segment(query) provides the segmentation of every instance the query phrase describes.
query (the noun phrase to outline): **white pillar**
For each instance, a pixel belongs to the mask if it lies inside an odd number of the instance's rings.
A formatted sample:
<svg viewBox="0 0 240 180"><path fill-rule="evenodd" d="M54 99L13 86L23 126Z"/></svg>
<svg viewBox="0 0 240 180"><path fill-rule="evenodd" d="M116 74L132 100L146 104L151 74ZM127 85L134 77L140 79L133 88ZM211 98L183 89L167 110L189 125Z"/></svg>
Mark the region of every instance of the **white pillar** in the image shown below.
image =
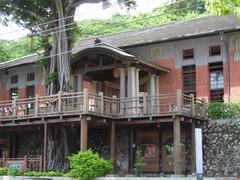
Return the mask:
<svg viewBox="0 0 240 180"><path fill-rule="evenodd" d="M150 95L155 95L155 75L151 74L150 77Z"/></svg>
<svg viewBox="0 0 240 180"><path fill-rule="evenodd" d="M140 69L136 69L135 75L135 79L136 89L135 96L138 97L139 95L139 73Z"/></svg>
<svg viewBox="0 0 240 180"><path fill-rule="evenodd" d="M78 74L77 77L77 83L78 81L77 86L77 91L79 92L83 92L83 78L82 74Z"/></svg>
<svg viewBox="0 0 240 180"><path fill-rule="evenodd" d="M155 88L156 102L156 113L159 113L160 111L160 104L159 93L160 95L159 90L159 76L156 76L155 79Z"/></svg>
<svg viewBox="0 0 240 180"><path fill-rule="evenodd" d="M132 98L136 96L136 88L135 75L136 77L135 72L135 68L133 67L128 67L128 73L127 88L127 96L128 98ZM137 113L134 111L136 104L134 101L130 101L128 104L128 115L132 115ZM129 99L132 100L134 99Z"/></svg>
<svg viewBox="0 0 240 180"><path fill-rule="evenodd" d="M125 69L123 68L121 68L119 69L120 73L120 98L125 98L126 97L125 88L126 90L125 85L125 76L126 78Z"/></svg>
<svg viewBox="0 0 240 180"><path fill-rule="evenodd" d="M154 112L154 99L156 98L152 97L155 95L155 75L151 74L150 77L150 89L151 101L150 106L152 106L148 109L150 109L150 113L153 114Z"/></svg>
<svg viewBox="0 0 240 180"><path fill-rule="evenodd" d="M119 69L120 73L120 99L121 97L120 106L120 111L121 115L124 115L126 111L125 112L126 106L124 98L126 97L126 77L125 68L121 68Z"/></svg>
<svg viewBox="0 0 240 180"><path fill-rule="evenodd" d="M135 68L133 67L128 67L128 73L127 88L127 97L135 97L136 88L135 81Z"/></svg>

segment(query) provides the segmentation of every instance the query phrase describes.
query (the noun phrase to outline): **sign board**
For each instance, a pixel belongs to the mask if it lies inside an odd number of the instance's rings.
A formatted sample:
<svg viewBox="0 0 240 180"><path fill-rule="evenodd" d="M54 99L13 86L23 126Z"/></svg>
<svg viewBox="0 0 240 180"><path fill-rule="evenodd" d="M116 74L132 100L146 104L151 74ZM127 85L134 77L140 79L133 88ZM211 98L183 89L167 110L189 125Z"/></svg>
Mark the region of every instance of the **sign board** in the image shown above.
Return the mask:
<svg viewBox="0 0 240 180"><path fill-rule="evenodd" d="M6 164L8 168L13 168L17 169L21 172L26 170L26 165L25 161L20 161L22 160L16 161L18 160L14 161L6 161Z"/></svg>
<svg viewBox="0 0 240 180"><path fill-rule="evenodd" d="M203 173L203 163L202 148L202 129L198 128L196 128L195 131L195 141L196 157L196 170L197 178L198 180L202 179Z"/></svg>

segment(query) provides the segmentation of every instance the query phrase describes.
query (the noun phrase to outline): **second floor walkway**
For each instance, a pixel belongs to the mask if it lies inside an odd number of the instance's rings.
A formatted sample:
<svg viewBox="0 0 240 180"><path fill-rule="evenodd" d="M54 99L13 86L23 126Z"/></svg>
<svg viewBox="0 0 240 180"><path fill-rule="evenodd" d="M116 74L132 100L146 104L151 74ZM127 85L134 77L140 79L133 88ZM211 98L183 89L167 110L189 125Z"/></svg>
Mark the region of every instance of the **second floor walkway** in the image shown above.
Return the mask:
<svg viewBox="0 0 240 180"><path fill-rule="evenodd" d="M95 94L88 92L87 88L83 92L69 93L60 93L49 96L39 96L37 95L33 98L19 99L15 99L12 101L0 101L0 125L4 126L5 124L14 123L20 123L28 120L32 118L50 118L54 116L58 116L61 118L62 116L87 115L95 116L103 118L115 119L118 120L130 118L143 118L160 117L172 115L182 115L196 118L202 120L206 119L206 104L203 100L197 99L192 96L182 94L181 90L177 90L177 92L172 94L166 94L152 95L144 94L140 96L131 98L119 98L115 96L111 97L103 96L102 92Z"/></svg>

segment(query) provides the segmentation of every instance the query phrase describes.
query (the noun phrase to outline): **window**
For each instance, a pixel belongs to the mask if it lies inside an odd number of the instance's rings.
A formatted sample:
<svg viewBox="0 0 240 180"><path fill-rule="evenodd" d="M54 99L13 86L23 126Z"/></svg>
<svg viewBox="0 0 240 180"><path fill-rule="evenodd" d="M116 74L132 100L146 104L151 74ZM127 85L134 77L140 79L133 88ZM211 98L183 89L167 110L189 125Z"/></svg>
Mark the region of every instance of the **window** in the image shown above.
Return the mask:
<svg viewBox="0 0 240 180"><path fill-rule="evenodd" d="M215 45L217 46L210 46L209 49L209 56L216 56L221 54L221 50L220 45Z"/></svg>
<svg viewBox="0 0 240 180"><path fill-rule="evenodd" d="M18 83L18 75L14 75L12 76L11 77L11 82L12 84L17 83Z"/></svg>
<svg viewBox="0 0 240 180"><path fill-rule="evenodd" d="M210 79L210 100L213 101L223 101L224 89L224 83L223 70L223 66L222 62L218 63L214 63L209 65Z"/></svg>
<svg viewBox="0 0 240 180"><path fill-rule="evenodd" d="M196 92L196 80L195 65L191 65L189 66L185 66L182 68L183 78L183 92L186 94L194 94L195 96Z"/></svg>
<svg viewBox="0 0 240 180"><path fill-rule="evenodd" d="M183 60L192 59L194 58L194 50L192 49L184 49L183 52Z"/></svg>
<svg viewBox="0 0 240 180"><path fill-rule="evenodd" d="M27 81L34 81L35 79L35 74L33 73L28 73L27 76Z"/></svg>
<svg viewBox="0 0 240 180"><path fill-rule="evenodd" d="M11 88L10 91L10 100L14 100L15 96L17 99L18 95L18 88Z"/></svg>

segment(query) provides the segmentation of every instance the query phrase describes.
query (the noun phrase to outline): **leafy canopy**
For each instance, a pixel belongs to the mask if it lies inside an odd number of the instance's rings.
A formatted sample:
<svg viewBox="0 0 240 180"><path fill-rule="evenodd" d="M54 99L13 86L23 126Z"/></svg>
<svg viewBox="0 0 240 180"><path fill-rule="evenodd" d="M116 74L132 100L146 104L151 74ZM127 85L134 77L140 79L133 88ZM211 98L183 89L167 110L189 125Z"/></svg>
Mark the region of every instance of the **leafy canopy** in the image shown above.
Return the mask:
<svg viewBox="0 0 240 180"><path fill-rule="evenodd" d="M234 14L240 16L240 0L207 0L206 3L206 9L209 14L213 15L217 15L217 16L221 15L225 15Z"/></svg>

